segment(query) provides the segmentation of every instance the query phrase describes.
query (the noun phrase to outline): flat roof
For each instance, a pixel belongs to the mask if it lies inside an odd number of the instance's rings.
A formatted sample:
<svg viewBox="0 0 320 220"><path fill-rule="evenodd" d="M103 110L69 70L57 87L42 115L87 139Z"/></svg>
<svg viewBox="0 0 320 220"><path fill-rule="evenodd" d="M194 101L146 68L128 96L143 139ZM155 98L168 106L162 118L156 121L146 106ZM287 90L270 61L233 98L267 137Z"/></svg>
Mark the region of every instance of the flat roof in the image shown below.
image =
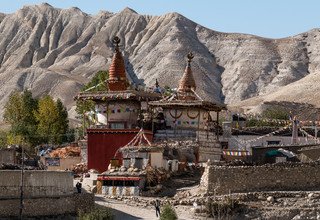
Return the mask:
<svg viewBox="0 0 320 220"><path fill-rule="evenodd" d="M158 101L153 101L149 103L150 106L166 108L178 107L185 108L193 107L196 108L203 108L203 109L216 111L227 110L226 105L222 104L215 103L207 101L197 100L162 100Z"/></svg>
<svg viewBox="0 0 320 220"><path fill-rule="evenodd" d="M112 176L100 175L102 176L98 176L97 179L98 180L122 180L137 181L141 179L140 177L132 176Z"/></svg>
<svg viewBox="0 0 320 220"><path fill-rule="evenodd" d="M87 133L137 133L141 130L139 129L118 129L102 128L88 128L87 131ZM153 135L152 131L146 130L145 129L144 133L147 134Z"/></svg>
<svg viewBox="0 0 320 220"><path fill-rule="evenodd" d="M295 145L276 145L260 146L253 146L250 148L261 149L275 148L279 148L294 147L307 147L320 146L320 144L304 144L298 145L299 144Z"/></svg>
<svg viewBox="0 0 320 220"><path fill-rule="evenodd" d="M140 90L127 90L123 91L106 91L86 92L81 92L73 99L78 100L91 100L100 101L121 100L136 100L140 101L149 100L153 101L154 100L158 100L161 98L161 94L153 92L149 92Z"/></svg>

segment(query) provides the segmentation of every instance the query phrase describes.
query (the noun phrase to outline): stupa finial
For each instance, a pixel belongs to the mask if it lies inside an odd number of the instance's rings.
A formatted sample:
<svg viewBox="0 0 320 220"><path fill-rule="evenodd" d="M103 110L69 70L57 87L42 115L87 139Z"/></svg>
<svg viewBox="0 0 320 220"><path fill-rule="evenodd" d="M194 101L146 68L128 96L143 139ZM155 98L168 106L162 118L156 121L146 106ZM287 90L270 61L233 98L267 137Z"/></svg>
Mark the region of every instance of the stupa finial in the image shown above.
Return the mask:
<svg viewBox="0 0 320 220"><path fill-rule="evenodd" d="M118 36L115 36L112 41L115 46L115 51L119 51L119 44L121 40L120 39Z"/></svg>

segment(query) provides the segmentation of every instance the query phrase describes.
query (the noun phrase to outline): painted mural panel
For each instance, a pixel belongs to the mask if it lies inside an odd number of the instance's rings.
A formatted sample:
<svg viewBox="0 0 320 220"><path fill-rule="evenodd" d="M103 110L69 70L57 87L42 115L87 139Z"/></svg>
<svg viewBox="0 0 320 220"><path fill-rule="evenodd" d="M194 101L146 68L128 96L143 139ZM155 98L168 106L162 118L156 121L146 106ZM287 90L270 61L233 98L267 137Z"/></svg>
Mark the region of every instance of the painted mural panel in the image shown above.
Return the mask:
<svg viewBox="0 0 320 220"><path fill-rule="evenodd" d="M175 127L179 129L184 128L188 129L192 128L193 129L206 129L208 122L210 116L213 121L217 121L217 114L214 112L210 112L200 109L201 110L195 109L165 109L164 112L165 117L166 121L166 125L171 127L171 129Z"/></svg>

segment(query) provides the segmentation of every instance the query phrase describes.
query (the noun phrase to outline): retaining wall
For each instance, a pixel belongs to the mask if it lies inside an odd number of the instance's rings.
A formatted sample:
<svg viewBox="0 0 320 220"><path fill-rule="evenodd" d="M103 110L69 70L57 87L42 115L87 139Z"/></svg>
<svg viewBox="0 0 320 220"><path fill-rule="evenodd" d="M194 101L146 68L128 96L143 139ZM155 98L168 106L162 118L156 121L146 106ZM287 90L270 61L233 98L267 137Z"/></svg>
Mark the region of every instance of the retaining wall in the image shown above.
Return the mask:
<svg viewBox="0 0 320 220"><path fill-rule="evenodd" d="M204 175L202 179L202 185L206 187L207 191L210 193L224 194L238 192L270 191L289 191L312 190L320 190L320 164L302 164L298 163L296 164L280 164L257 166L237 166L233 167L227 166L216 166L212 165L206 167Z"/></svg>
<svg viewBox="0 0 320 220"><path fill-rule="evenodd" d="M74 194L73 180L73 176L72 172L48 171L37 170L35 171L24 171L24 198L47 197L54 197L70 195ZM20 198L21 170L0 170L0 199L16 198Z"/></svg>
<svg viewBox="0 0 320 220"><path fill-rule="evenodd" d="M0 163L4 163L15 164L16 162L16 153L15 149L11 149L3 148L5 149L0 149Z"/></svg>
<svg viewBox="0 0 320 220"><path fill-rule="evenodd" d="M74 193L73 180L73 176L72 172L58 171L47 171L33 170L31 171L24 171L23 202L23 216L32 217L67 215L69 214L73 215L77 213L78 209L85 210L94 206L94 195L85 193L80 194ZM6 217L10 219L19 215L20 207L20 195L21 191L20 187L21 181L21 170L0 170L0 218Z"/></svg>
<svg viewBox="0 0 320 220"><path fill-rule="evenodd" d="M82 193L84 194L75 194L62 197L35 198L31 199L24 199L24 208L22 213L24 217L37 217L37 219L44 216L61 216L74 215L78 213L78 209L83 211L88 210L94 206L94 194ZM19 216L20 206L20 199L0 199L0 218L12 219L13 218Z"/></svg>

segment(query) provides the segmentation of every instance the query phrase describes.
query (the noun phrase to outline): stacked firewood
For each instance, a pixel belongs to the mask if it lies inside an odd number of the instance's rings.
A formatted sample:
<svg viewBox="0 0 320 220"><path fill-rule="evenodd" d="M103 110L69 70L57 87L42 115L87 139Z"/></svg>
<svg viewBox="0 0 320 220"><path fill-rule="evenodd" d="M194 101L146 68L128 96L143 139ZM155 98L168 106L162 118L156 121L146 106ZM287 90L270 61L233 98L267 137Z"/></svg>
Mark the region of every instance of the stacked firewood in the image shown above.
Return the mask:
<svg viewBox="0 0 320 220"><path fill-rule="evenodd" d="M73 170L74 174L80 174L87 173L88 171L87 165L84 163L80 163L78 164L77 164L72 167L72 172Z"/></svg>

